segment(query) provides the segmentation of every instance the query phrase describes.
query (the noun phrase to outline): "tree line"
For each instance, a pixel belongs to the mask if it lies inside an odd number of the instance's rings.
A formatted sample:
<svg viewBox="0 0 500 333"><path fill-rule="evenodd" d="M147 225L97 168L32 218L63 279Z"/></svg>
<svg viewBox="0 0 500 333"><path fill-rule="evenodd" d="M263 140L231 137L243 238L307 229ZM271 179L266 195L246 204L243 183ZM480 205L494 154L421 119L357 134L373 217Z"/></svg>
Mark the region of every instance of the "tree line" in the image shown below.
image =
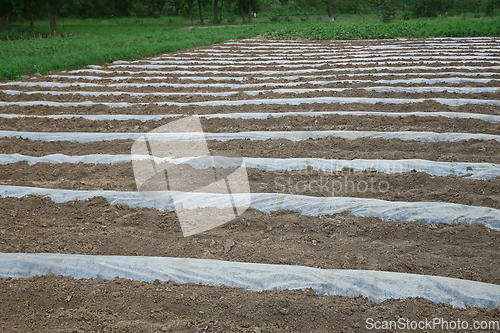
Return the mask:
<svg viewBox="0 0 500 333"><path fill-rule="evenodd" d="M129 16L150 17L158 17L163 15L191 17L192 22L196 17L202 25L206 23L205 17L207 12L212 12L210 23L221 23L223 12L241 16L243 22L251 21L254 12L273 10L275 15L284 15L284 8L294 8L298 11L306 13L313 11L327 13L332 22L336 13L345 12L361 14L377 12L385 22L395 17L396 11L404 11L407 17L430 17L440 15L454 15L466 12L477 12L482 11L490 15L497 14L500 6L500 0L0 0L0 25L9 25L10 18L22 18L29 19L31 28L35 27L35 19L49 19L49 27L51 33L57 32L57 17L97 18L102 17L125 17Z"/></svg>

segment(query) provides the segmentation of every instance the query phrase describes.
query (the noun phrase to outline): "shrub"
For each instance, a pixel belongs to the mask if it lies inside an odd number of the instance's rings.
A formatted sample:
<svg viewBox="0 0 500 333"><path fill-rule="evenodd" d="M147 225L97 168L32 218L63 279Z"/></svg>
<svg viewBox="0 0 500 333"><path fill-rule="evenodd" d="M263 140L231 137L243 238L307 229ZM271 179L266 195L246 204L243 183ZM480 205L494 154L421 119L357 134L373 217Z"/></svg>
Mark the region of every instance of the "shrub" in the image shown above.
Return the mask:
<svg viewBox="0 0 500 333"><path fill-rule="evenodd" d="M269 18L271 22L278 22L280 20L280 16L278 15L274 15Z"/></svg>

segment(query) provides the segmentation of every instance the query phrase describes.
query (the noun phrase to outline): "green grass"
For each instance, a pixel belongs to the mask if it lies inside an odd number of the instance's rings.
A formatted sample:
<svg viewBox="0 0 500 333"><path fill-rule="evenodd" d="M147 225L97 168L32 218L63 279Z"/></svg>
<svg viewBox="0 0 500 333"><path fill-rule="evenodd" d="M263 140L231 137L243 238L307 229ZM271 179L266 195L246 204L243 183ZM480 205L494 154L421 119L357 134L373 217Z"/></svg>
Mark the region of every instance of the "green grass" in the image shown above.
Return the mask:
<svg viewBox="0 0 500 333"><path fill-rule="evenodd" d="M29 30L26 23L19 24L8 32L17 34L18 38L0 41L0 80L12 80L35 73L45 74L53 70L67 70L76 69L91 64L100 65L117 60L131 60L222 42L229 39L247 38L262 34L273 39L344 39L443 36L500 36L500 21L499 17L487 18L477 18L466 16L426 20L417 20L397 21L385 24L371 17L355 21L350 17L333 22L272 22L254 23L250 26L230 27L207 29L177 30L184 26L184 19L163 17L158 19L129 18L119 19L58 20L58 27L64 37L25 40L24 37L34 32ZM35 32L46 36L48 30L45 22L38 22Z"/></svg>
<svg viewBox="0 0 500 333"><path fill-rule="evenodd" d="M117 25L112 19L89 25L82 25L80 21L76 25L65 24L65 31L68 37L59 37L40 39L0 41L0 80L18 80L20 76L38 73L44 74L54 70L69 70L79 68L91 64L99 65L117 60L131 60L220 42L230 39L248 38L265 32L264 26L260 25L245 27L208 29L178 30L182 25L166 23L159 21L156 25L151 19L144 22L136 23L132 20ZM58 23L61 33L63 24Z"/></svg>

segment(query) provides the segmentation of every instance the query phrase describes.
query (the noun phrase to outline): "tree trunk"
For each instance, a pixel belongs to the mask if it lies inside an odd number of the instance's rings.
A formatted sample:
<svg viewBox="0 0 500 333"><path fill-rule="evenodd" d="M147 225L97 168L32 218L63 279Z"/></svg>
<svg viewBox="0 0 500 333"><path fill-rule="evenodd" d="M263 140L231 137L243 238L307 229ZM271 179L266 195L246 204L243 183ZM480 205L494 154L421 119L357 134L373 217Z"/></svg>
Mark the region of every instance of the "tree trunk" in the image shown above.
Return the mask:
<svg viewBox="0 0 500 333"><path fill-rule="evenodd" d="M193 17L192 9L192 5L191 0L187 0L189 12L191 23L192 24L194 24Z"/></svg>
<svg viewBox="0 0 500 333"><path fill-rule="evenodd" d="M202 11L201 0L197 0L199 11L200 23L203 24L204 24L203 14Z"/></svg>
<svg viewBox="0 0 500 333"><path fill-rule="evenodd" d="M112 0L112 9L111 7L112 16L114 16L115 12L115 0Z"/></svg>
<svg viewBox="0 0 500 333"><path fill-rule="evenodd" d="M219 22L222 23L222 19L223 9L224 0L221 0L221 5L219 18Z"/></svg>
<svg viewBox="0 0 500 333"><path fill-rule="evenodd" d="M152 12L151 16L154 17L156 17L156 4L154 0L153 0L152 5Z"/></svg>
<svg viewBox="0 0 500 333"><path fill-rule="evenodd" d="M330 21L334 21L335 20L334 18L333 9L332 0L326 0L327 4L327 6L328 16Z"/></svg>
<svg viewBox="0 0 500 333"><path fill-rule="evenodd" d="M218 22L218 14L217 16L218 12L218 1L216 0L214 0L213 4L215 5L213 6L214 12L214 24L217 24Z"/></svg>
<svg viewBox="0 0 500 333"><path fill-rule="evenodd" d="M249 0L248 4L248 8L249 22L250 24L252 21L252 13L251 0Z"/></svg>
<svg viewBox="0 0 500 333"><path fill-rule="evenodd" d="M53 8L50 1L47 1L46 4L48 9L49 25L49 33L51 34L55 34L53 33L58 32L57 27L56 21L56 17L54 13L53 12Z"/></svg>
<svg viewBox="0 0 500 333"><path fill-rule="evenodd" d="M102 5L100 0L96 0L96 12L99 14L97 14L100 18L102 15Z"/></svg>
<svg viewBox="0 0 500 333"><path fill-rule="evenodd" d="M162 15L163 10L165 5L165 1L162 1L158 6L158 16L161 17Z"/></svg>
<svg viewBox="0 0 500 333"><path fill-rule="evenodd" d="M29 13L30 19L30 28L34 28L34 20L33 5L33 1L31 0L28 3L29 12L30 14Z"/></svg>
<svg viewBox="0 0 500 333"><path fill-rule="evenodd" d="M245 15L244 13L242 0L239 0L239 4L242 17L242 23L245 23Z"/></svg>
<svg viewBox="0 0 500 333"><path fill-rule="evenodd" d="M58 32L56 21L56 16L50 10L49 15L49 32L52 34Z"/></svg>
<svg viewBox="0 0 500 333"><path fill-rule="evenodd" d="M5 26L9 26L9 19L10 13L9 13L5 15L0 17L0 25Z"/></svg>

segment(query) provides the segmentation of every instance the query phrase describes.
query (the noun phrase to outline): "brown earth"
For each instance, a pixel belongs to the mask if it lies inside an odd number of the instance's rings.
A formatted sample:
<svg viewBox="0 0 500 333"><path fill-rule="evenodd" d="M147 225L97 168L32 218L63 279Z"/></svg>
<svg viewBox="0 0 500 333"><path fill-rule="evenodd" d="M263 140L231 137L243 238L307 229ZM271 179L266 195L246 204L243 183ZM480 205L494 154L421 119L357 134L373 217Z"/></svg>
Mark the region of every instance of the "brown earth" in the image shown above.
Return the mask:
<svg viewBox="0 0 500 333"><path fill-rule="evenodd" d="M370 116L326 115L312 117L304 116L267 117L267 119L229 119L225 118L213 119L200 119L204 132L209 133L241 132L252 131L262 131L264 127L266 131L322 131L331 130L354 131L380 131L384 132L401 131L434 132L443 133L447 132L478 133L500 135L500 123L493 123L475 119L467 119L440 117L424 117L410 116L404 117ZM11 119L0 118L0 125L3 130L34 132L145 132L179 119L180 118L168 118L143 122L139 120L130 120L126 121L116 120L99 121L87 120L80 118L66 119L32 118L28 117Z"/></svg>
<svg viewBox="0 0 500 333"><path fill-rule="evenodd" d="M449 321L464 320L472 326L475 321L490 321L497 324L500 318L498 309L454 309L448 304L436 304L421 298L412 298L404 300L389 300L376 304L361 297L321 296L311 290L299 291L275 291L251 292L236 288L206 286L191 284L180 285L172 281L149 283L118 279L108 281L100 279L86 280L76 280L70 277L56 277L50 275L45 277L35 277L28 279L0 279L0 288L5 291L0 298L9 316L0 316L0 325L4 332L36 331L41 332L243 332L251 333L292 332L368 332L367 323L398 320L416 322L436 317Z"/></svg>
<svg viewBox="0 0 500 333"><path fill-rule="evenodd" d="M232 106L228 105L214 106L205 106L201 107L196 105L176 106L140 105L136 105L132 107L113 108L103 105L72 107L30 106L16 106L0 107L1 112L8 114L33 114L42 115L65 114L140 114L148 115L161 114L184 114L188 115L197 114L204 114L259 112L330 111L374 111L395 112L414 112L423 111L446 112L459 112L478 113L496 115L500 115L500 110L497 106L477 105L447 106L431 101L426 101L421 103L391 104L378 103L374 104L363 104L359 103L347 104L332 103L328 104L322 103L317 103L294 105L250 105Z"/></svg>
<svg viewBox="0 0 500 333"><path fill-rule="evenodd" d="M314 218L283 210L267 214L251 209L227 224L190 237L183 237L175 212L108 204L104 198L58 203L44 197L28 196L21 198L1 198L0 203L0 252L50 253L186 257L275 264L302 265L327 269L356 269L389 271L440 276L500 284L499 245L500 232L478 224L444 225L386 221L373 217L356 217L344 213ZM383 321L404 318L415 320L437 317L453 320L490 320L500 324L499 309L452 309L450 305L436 304L424 299L389 300L377 305L361 297L319 296L311 290L251 292L236 288L155 282L149 283L118 279L111 281L96 279L82 280L49 276L24 279L0 279L0 331L123 332L365 332L367 318ZM323 178L328 181L359 181L388 182L390 190L385 192L339 191L334 195L364 197L398 201L434 201L500 208L499 179L480 181L455 176L437 177L418 172L390 175L372 172L354 173L345 170L336 174L319 173L309 169L295 172L265 172L248 168L251 192L282 192L325 197L332 194L293 186ZM396 140L327 138L294 142L285 140L207 142L211 150L230 152L239 156L276 158L309 157L333 159L401 159L418 158L436 161L500 163L500 142L479 140L431 143ZM423 117L324 116L271 118L263 120L203 119L202 123L206 132L231 132L261 130L351 130L455 132L500 134L500 125L477 120ZM465 112L500 115L500 110L497 106L469 105L452 107L427 101L413 104L347 104L257 105L202 107L191 105L181 107L149 105L119 108L97 105L90 107L2 106L0 112L38 115L63 114L200 114L246 112L333 111L371 111L404 112L424 111ZM109 165L40 163L31 166L24 162L0 166L0 184L69 189L106 189L131 191L136 190L131 163ZM378 93L356 89L337 93L311 92L304 94L280 94L269 92L254 97L241 93L228 97L193 97L179 96L132 98L128 96L100 97L28 95L16 96L0 93L0 101L49 100L53 101L140 102L170 101L185 102L263 98L282 98L334 96L350 97L447 98L498 99L498 94L404 93ZM24 119L0 119L1 130L95 132L146 132L171 121L89 121L81 119L61 120L28 118ZM31 141L17 138L0 138L0 153L39 156L57 153L72 155L100 154L129 154L133 140L83 143ZM430 73L463 72L471 70L436 68L441 65L409 60L410 64L391 64L382 60L379 64L324 65L317 67L295 67L307 70L319 80L356 79L351 68L418 66L436 67ZM63 88L23 87L5 85L1 89L72 91L187 92L234 91L227 88L117 87ZM232 83L264 83L253 74L243 75L232 72L262 70L295 70L275 63L264 67L202 68L193 64L198 76L248 76L244 81L226 80ZM329 83L323 87L307 83L308 77L292 81L284 79L267 81L280 85L290 82L300 83L296 88L355 88L384 85L379 83ZM324 41L316 45L351 51L348 47L382 45L392 41L356 41L347 43ZM177 77L190 75L167 74L163 80L128 79L129 83L163 82L193 83ZM33 76L27 82L79 82L79 79ZM412 79L420 76L360 75L362 80ZM474 63L454 61L444 66L494 66L498 63L479 60ZM485 83L466 82L448 86L477 87L499 87L500 81ZM444 50L457 53L482 52L471 43L472 49ZM104 79L91 82L103 84L118 83L99 73ZM203 59L204 55L176 54L186 59ZM261 57L265 53L247 52L245 57ZM278 88L258 87L243 90L262 90ZM290 182L276 184L279 176ZM384 72L364 69L363 74ZM222 83L214 79L197 83ZM239 52L234 44L227 52ZM154 69L131 69L134 73L142 70L159 71ZM500 52L481 49L496 56ZM228 240L235 243L228 248L224 246ZM269 53L279 50L279 46L269 49ZM177 68L160 69L164 73ZM421 86L417 84L400 84L404 86ZM314 73L313 69L329 69ZM500 78L499 73L488 78Z"/></svg>
<svg viewBox="0 0 500 333"><path fill-rule="evenodd" d="M439 177L420 172L398 173L393 175L369 171L361 172L345 169L337 173L320 171L310 169L294 171L262 171L257 169L247 168L251 193L283 193L299 195L331 197L353 197L372 198L393 201L422 202L448 202L500 209L500 178L485 180L474 180L456 176ZM64 163L58 164L40 163L30 166L26 161L5 166L0 169L0 185L10 185L74 190L102 190L137 191L132 163L124 163L112 165L100 164L74 164ZM181 165L186 179L195 179L199 171L187 165ZM154 190L169 190L166 188L157 188ZM230 168L223 171L230 173Z"/></svg>
<svg viewBox="0 0 500 333"><path fill-rule="evenodd" d="M182 95L158 96L148 95L141 97L130 96L126 95L116 96L85 96L76 94L65 96L56 96L43 94L39 94L15 96L9 96L9 102L36 101L71 102L75 103L89 101L96 103L115 103L119 102L136 103L156 103L165 102L188 103L197 103L209 101L229 101L261 99L284 99L307 98L335 97L358 98L419 99L435 98L456 99L477 99L494 100L498 95L498 93L479 93L465 94L441 92L440 93L430 92L419 93L393 92L385 92L381 93L372 91L358 90L346 90L342 92L325 92L319 91L300 93L293 93L289 92L281 93L265 92L262 87L257 87L253 88L245 88L245 90L263 90L255 96L250 95L242 92L228 96L186 96ZM205 89L203 88L181 88L163 87L163 90L170 91L176 90L184 92L189 92L208 91L227 91L228 88ZM318 88L318 85L304 85L299 87L272 87L267 89L279 88L287 89L312 88L310 89ZM328 85L319 87L331 88ZM337 84L335 88L339 88Z"/></svg>
<svg viewBox="0 0 500 333"><path fill-rule="evenodd" d="M478 162L500 163L500 146L498 142L493 140L484 141L472 139L468 141L452 142L425 142L411 141L362 138L353 140L329 137L324 139L310 139L299 141L290 141L285 139L258 141L247 140L211 141L206 142L212 151L232 152L238 156L276 158L309 157L329 159L425 159L436 161L457 162ZM9 154L16 153L33 156L41 156L60 153L70 155L103 154L130 154L134 140L123 140L76 143L64 141L50 142L39 141L17 138L0 138L0 153Z"/></svg>

